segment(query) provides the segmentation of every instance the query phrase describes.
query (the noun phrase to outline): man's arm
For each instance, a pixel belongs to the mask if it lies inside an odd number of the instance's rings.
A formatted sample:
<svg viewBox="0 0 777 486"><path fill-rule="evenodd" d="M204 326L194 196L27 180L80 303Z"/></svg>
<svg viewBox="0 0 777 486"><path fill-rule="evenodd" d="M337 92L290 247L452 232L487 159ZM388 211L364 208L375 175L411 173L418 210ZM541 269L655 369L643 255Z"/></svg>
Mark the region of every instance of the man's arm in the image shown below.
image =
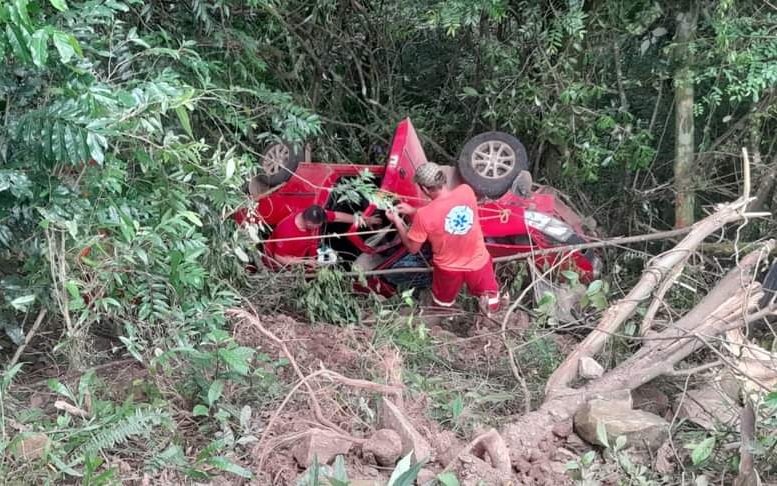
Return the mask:
<svg viewBox="0 0 777 486"><path fill-rule="evenodd" d="M380 223L380 218L377 216L361 217L357 218L355 215L347 213L340 212L334 211L334 217L333 222L347 223L352 225L355 222L359 222L360 226L364 224L371 226L376 225Z"/></svg>
<svg viewBox="0 0 777 486"><path fill-rule="evenodd" d="M408 236L408 230L402 218L396 212L386 211L386 217L395 225L398 234L404 246L409 252L414 254L419 252L423 243L412 240Z"/></svg>
<svg viewBox="0 0 777 486"><path fill-rule="evenodd" d="M303 264L307 266L315 266L315 262L307 257L301 257L286 255L274 255L272 258L282 265L284 266L291 265Z"/></svg>

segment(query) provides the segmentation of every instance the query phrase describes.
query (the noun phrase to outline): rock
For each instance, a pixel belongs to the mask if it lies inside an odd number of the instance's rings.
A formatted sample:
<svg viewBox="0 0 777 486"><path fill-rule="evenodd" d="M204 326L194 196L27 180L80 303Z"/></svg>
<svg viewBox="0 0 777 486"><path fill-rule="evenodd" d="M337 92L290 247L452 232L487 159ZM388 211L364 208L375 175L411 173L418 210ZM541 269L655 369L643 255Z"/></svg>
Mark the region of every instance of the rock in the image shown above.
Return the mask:
<svg viewBox="0 0 777 486"><path fill-rule="evenodd" d="M428 468L422 468L419 472L415 482L420 486L423 486L429 484L434 484L437 476L435 472Z"/></svg>
<svg viewBox="0 0 777 486"><path fill-rule="evenodd" d="M462 486L475 486L484 484L496 486L505 486L515 484L512 474L502 472L494 468L486 462L471 455L463 454L454 466L454 470L458 471L458 477Z"/></svg>
<svg viewBox="0 0 777 486"><path fill-rule="evenodd" d="M675 460L671 442L667 441L659 448L656 454L655 465L655 470L661 474L668 475L674 472L674 460Z"/></svg>
<svg viewBox="0 0 777 486"><path fill-rule="evenodd" d="M18 442L12 451L15 457L20 460L36 460L42 457L46 449L52 443L48 436L42 433L27 433L25 437Z"/></svg>
<svg viewBox="0 0 777 486"><path fill-rule="evenodd" d="M688 391L686 395L678 394L675 400L678 405L678 417L686 419L710 431L718 430L721 425L727 429L731 428L739 429L739 408L724 391L718 389L712 385Z"/></svg>
<svg viewBox="0 0 777 486"><path fill-rule="evenodd" d="M632 393L634 408L655 414L663 417L670 408L670 404L668 396L655 386L648 384L635 389Z"/></svg>
<svg viewBox="0 0 777 486"><path fill-rule="evenodd" d="M390 429L381 429L374 434L363 444L362 448L363 454L371 454L375 459L377 464L383 466L393 466L401 456L402 452L402 442L398 433Z"/></svg>
<svg viewBox="0 0 777 486"><path fill-rule="evenodd" d="M726 368L718 373L716 377L716 382L724 394L733 401L735 402L739 400L742 387L740 382L730 369Z"/></svg>
<svg viewBox="0 0 777 486"><path fill-rule="evenodd" d="M385 481L378 480L372 479L353 479L348 482L349 486L384 486L388 483Z"/></svg>
<svg viewBox="0 0 777 486"><path fill-rule="evenodd" d="M503 439L495 429L491 429L488 433L481 435L481 440L473 446L472 453L476 456L482 458L488 457L492 466L501 472L509 474L512 470L510 451L507 447Z"/></svg>
<svg viewBox="0 0 777 486"><path fill-rule="evenodd" d="M399 436L401 440L403 456L413 451L413 459L415 463L425 459L432 460L432 450L429 443L415 428L403 413L391 400L385 398L382 400L381 415L381 422L383 427L394 430Z"/></svg>
<svg viewBox="0 0 777 486"><path fill-rule="evenodd" d="M315 455L319 464L329 464L336 456L341 454L346 455L351 450L352 442L330 431L317 428L312 428L306 437L299 442L293 449L293 455L298 464L304 468L308 468L312 463Z"/></svg>
<svg viewBox="0 0 777 486"><path fill-rule="evenodd" d="M434 443L435 451L435 459L441 464L446 465L455 459L455 456L464 448L466 444L458 438L454 432L448 430L444 430L436 434Z"/></svg>
<svg viewBox="0 0 777 486"><path fill-rule="evenodd" d="M579 374L581 378L586 379L594 379L599 378L603 375L604 371L603 367L595 360L590 357L582 357L579 362Z"/></svg>
<svg viewBox="0 0 777 486"><path fill-rule="evenodd" d="M566 442L567 447L577 453L581 454L591 449L588 445L578 434L573 433L567 437Z"/></svg>
<svg viewBox="0 0 777 486"><path fill-rule="evenodd" d="M514 469L520 473L527 473L531 470L532 464L527 460L523 458L517 458L512 461L513 463Z"/></svg>
<svg viewBox="0 0 777 486"><path fill-rule="evenodd" d="M617 408L629 410L633 408L633 403L631 391L627 389L622 389L620 390L598 394L591 399L594 400L600 400L607 401L609 406L613 408Z"/></svg>
<svg viewBox="0 0 777 486"><path fill-rule="evenodd" d="M567 438L572 434L573 430L573 424L572 420L567 420L558 423L552 428L552 432L556 437L563 438Z"/></svg>
<svg viewBox="0 0 777 486"><path fill-rule="evenodd" d="M669 429L669 423L662 418L653 414L639 410L632 410L621 407L613 407L613 401L595 399L590 401L575 414L574 421L575 430L583 439L593 444L604 445L597 436L597 430L600 423L604 425L609 445L613 446L618 436L625 435L628 446L646 447L652 451L657 450L668 437Z"/></svg>

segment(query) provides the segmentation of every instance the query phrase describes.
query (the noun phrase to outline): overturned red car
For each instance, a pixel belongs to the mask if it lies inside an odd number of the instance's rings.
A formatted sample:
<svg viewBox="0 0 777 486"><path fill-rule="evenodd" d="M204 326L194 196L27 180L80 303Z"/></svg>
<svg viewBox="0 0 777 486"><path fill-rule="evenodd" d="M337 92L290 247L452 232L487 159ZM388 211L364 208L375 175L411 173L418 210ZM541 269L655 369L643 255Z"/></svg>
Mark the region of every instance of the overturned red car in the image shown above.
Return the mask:
<svg viewBox="0 0 777 486"><path fill-rule="evenodd" d="M316 204L329 210L382 216L383 229L372 231L342 223L328 223L321 231L322 243L336 252L338 261L348 268L365 271L424 266L431 260L428 250L412 256L396 238L396 233L384 215L385 199L417 206L426 205L427 198L413 180L415 168L427 161L420 141L410 120L406 119L397 125L384 166L301 162L302 151L289 145L275 144L264 152L262 172L258 177L265 185L275 188L258 197L253 211L238 212L235 217L238 224L261 222L272 227L292 213ZM448 167L448 184L453 187L466 181L479 196L479 218L488 250L495 258L559 246L588 242L581 217L559 199L553 189L545 186L532 186L525 148L515 137L501 132L487 132L474 137L462 148L457 167ZM598 275L601 263L593 249L581 252L548 254L535 257L534 263L540 270L561 262L560 268L577 271L582 282L588 282ZM392 273L368 278L369 289L385 295L393 294L399 286L427 286L432 282L428 274ZM338 196L336 189L349 181L364 177L365 170L380 189L376 193L386 198L363 197L356 201ZM334 238L330 234L342 235Z"/></svg>

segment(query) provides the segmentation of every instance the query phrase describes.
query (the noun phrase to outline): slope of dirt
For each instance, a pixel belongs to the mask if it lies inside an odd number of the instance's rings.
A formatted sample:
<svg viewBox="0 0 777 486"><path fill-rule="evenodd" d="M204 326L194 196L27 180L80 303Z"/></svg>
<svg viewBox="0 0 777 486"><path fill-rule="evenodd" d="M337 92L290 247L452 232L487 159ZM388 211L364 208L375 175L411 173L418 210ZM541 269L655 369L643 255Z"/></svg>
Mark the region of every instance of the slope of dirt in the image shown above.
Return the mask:
<svg viewBox="0 0 777 486"><path fill-rule="evenodd" d="M362 326L346 328L328 325L313 325L301 323L285 316L261 319L265 329L284 342L300 372L305 376L327 369L353 379L368 380L378 383L396 383L402 373L402 359L392 347L375 348L375 329ZM260 417L262 429L269 426L261 443L253 447L250 468L258 474L259 484L292 484L304 472L294 457L293 450L306 436L311 427L320 427L309 392L301 385L279 414L276 410L264 410ZM392 468L381 467L362 455L359 442L378 429L379 394L355 387L340 385L326 379L310 379L309 383L325 419L356 439L345 460L350 479L387 480ZM458 475L463 484L474 484L494 471L487 456L477 457L464 450L468 441L430 418L431 400L425 394L405 389L402 410L412 425L433 447L434 460L426 466L425 474L429 476L443 471L449 465ZM443 320L431 324L430 334L436 345L440 358L461 369L495 372L505 377L511 376L504 359L505 353L500 327L497 321L480 322L478 326L457 326L449 321ZM569 479L562 467L572 453L559 456L555 451L567 439L555 436L522 463L515 464L515 478L523 484L565 484ZM235 327L234 335L240 344L254 347L274 360L287 358L279 344L246 321ZM278 377L291 387L301 381L293 366L285 366ZM508 325L507 332L515 339L528 327L528 319L518 319ZM473 430L473 437L484 430Z"/></svg>

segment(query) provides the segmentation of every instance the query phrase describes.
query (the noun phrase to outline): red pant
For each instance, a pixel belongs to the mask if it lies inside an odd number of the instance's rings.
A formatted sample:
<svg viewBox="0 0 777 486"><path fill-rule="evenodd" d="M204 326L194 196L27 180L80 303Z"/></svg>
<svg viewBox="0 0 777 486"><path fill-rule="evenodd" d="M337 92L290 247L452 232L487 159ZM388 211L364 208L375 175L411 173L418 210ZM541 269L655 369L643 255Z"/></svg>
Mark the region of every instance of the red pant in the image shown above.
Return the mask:
<svg viewBox="0 0 777 486"><path fill-rule="evenodd" d="M498 284L495 277L493 263L490 259L481 269L473 271L454 271L434 267L432 286L432 294L436 304L447 307L454 305L457 296L463 284L466 283L468 292L475 297L487 297L489 309L495 311L499 306L499 299Z"/></svg>

